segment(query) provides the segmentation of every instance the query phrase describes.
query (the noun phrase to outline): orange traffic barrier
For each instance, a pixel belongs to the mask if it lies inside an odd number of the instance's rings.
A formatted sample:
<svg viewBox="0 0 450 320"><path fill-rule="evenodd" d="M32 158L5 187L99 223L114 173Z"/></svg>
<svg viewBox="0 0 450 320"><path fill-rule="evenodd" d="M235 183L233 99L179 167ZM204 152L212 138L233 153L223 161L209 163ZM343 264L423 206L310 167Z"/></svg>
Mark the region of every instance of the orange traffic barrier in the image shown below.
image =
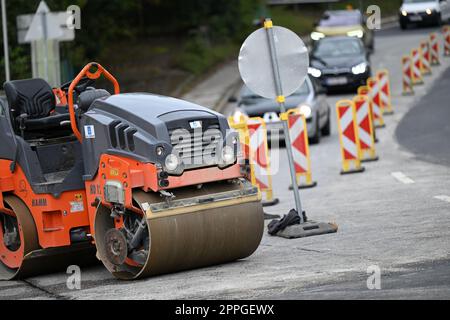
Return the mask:
<svg viewBox="0 0 450 320"><path fill-rule="evenodd" d="M369 89L369 94L372 104L373 113L374 117L374 124L376 128L380 128L385 127L385 124L383 116L380 89L379 83L376 79L371 77L367 81L367 86Z"/></svg>
<svg viewBox="0 0 450 320"><path fill-rule="evenodd" d="M355 107L359 141L360 141L361 155L360 161L364 162L369 161L375 161L379 159L376 153L375 146L374 131L370 106L369 98L367 96L357 95L353 100Z"/></svg>
<svg viewBox="0 0 450 320"><path fill-rule="evenodd" d="M300 189L316 187L317 183L312 180L311 162L309 150L308 134L306 121L304 116L297 111L299 110L289 110L289 111L281 115L281 121L288 121L289 133L291 139L294 162L297 180L298 185Z"/></svg>
<svg viewBox="0 0 450 320"><path fill-rule="evenodd" d="M273 197L272 179L268 143L267 134L267 130L265 122L262 118L257 117L255 118L250 118L247 123L249 134L249 141L250 163L252 170L252 184L259 187L260 190L265 196L263 203L264 206L276 205L280 200Z"/></svg>
<svg viewBox="0 0 450 320"><path fill-rule="evenodd" d="M245 161L245 159L249 159L250 156L249 151L249 135L247 123L248 117L244 116L245 115L241 115L238 117L230 117L228 118L228 122L231 128L235 130L239 133L240 145L240 152L239 157L240 161Z"/></svg>
<svg viewBox="0 0 450 320"><path fill-rule="evenodd" d="M443 30L444 44L444 55L446 56L450 56L450 26L444 26L442 32Z"/></svg>
<svg viewBox="0 0 450 320"><path fill-rule="evenodd" d="M337 102L336 107L338 124L338 128L340 141L342 161L342 169L341 174L359 173L365 171L365 168L361 164L361 151L356 120L356 111L354 102L350 100L342 100Z"/></svg>
<svg viewBox="0 0 450 320"><path fill-rule="evenodd" d="M403 95L412 95L414 94L413 83L413 75L412 64L412 60L411 56L403 56L402 59L402 77Z"/></svg>
<svg viewBox="0 0 450 320"><path fill-rule="evenodd" d="M420 48L416 48L411 50L412 64L412 81L413 85L423 84L423 79L421 70L423 69L422 65L422 61L421 54L422 56L421 50Z"/></svg>
<svg viewBox="0 0 450 320"><path fill-rule="evenodd" d="M440 61L439 44L438 36L436 33L432 33L429 38L430 48L431 61L431 65L434 66L440 65Z"/></svg>
<svg viewBox="0 0 450 320"><path fill-rule="evenodd" d="M391 90L389 72L389 71L384 69L377 72L376 77L378 81L380 90L380 97L383 114L389 115L394 113L392 105Z"/></svg>
<svg viewBox="0 0 450 320"><path fill-rule="evenodd" d="M420 47L422 52L422 56L421 71L422 75L429 75L432 73L431 66L431 64L430 43L428 41L425 41L421 42Z"/></svg>
<svg viewBox="0 0 450 320"><path fill-rule="evenodd" d="M357 91L357 93L358 95L367 97L369 105L369 108L371 120L373 128L375 127L374 124L375 119L374 121L373 104L370 95L370 91L368 87L366 86L360 86ZM378 142L377 138L376 137L376 133L375 128L373 131L372 129L374 141L377 142Z"/></svg>

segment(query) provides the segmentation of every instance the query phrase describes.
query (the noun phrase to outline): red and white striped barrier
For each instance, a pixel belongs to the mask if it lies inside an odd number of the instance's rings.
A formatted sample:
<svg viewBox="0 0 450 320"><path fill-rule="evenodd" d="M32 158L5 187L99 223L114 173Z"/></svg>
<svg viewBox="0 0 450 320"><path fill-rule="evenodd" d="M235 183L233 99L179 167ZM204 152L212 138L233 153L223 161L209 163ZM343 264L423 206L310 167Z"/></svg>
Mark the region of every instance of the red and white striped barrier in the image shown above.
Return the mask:
<svg viewBox="0 0 450 320"><path fill-rule="evenodd" d="M443 30L444 46L444 55L446 56L450 56L450 26L444 26L442 32Z"/></svg>
<svg viewBox="0 0 450 320"><path fill-rule="evenodd" d="M231 128L235 130L239 133L240 147L238 156L240 163L244 163L246 159L250 160L249 141L249 135L247 123L248 117L242 115L238 117L232 116L228 118L228 122Z"/></svg>
<svg viewBox="0 0 450 320"><path fill-rule="evenodd" d="M361 155L360 159L362 162L369 161L374 161L378 160L376 153L375 147L374 130L372 121L372 117L370 107L370 102L368 96L358 95L353 100L355 106L359 140L360 141Z"/></svg>
<svg viewBox="0 0 450 320"><path fill-rule="evenodd" d="M422 75L429 75L432 73L431 66L431 61L430 46L429 42L425 41L421 42L420 46L422 53L422 67L421 71Z"/></svg>
<svg viewBox="0 0 450 320"><path fill-rule="evenodd" d="M340 140L342 161L342 169L341 174L362 172L366 169L360 165L361 151L356 120L356 112L354 103L350 100L342 100L337 102L336 107L338 122L338 127Z"/></svg>
<svg viewBox="0 0 450 320"><path fill-rule="evenodd" d="M414 95L413 82L412 60L411 56L403 56L402 59L402 77L403 95Z"/></svg>
<svg viewBox="0 0 450 320"><path fill-rule="evenodd" d="M391 90L389 72L388 70L381 70L377 72L376 77L378 81L380 90L381 107L382 107L383 114L389 115L394 113L392 107Z"/></svg>
<svg viewBox="0 0 450 320"><path fill-rule="evenodd" d="M422 71L422 63L421 52L420 48L416 48L411 50L412 66L412 77L413 85L423 84L423 79L421 69Z"/></svg>
<svg viewBox="0 0 450 320"><path fill-rule="evenodd" d="M381 97L380 90L381 92L380 87L378 81L374 78L370 77L367 81L367 87L369 88L369 92L370 98L372 102L372 106L374 117L374 123L375 127L380 128L384 127L385 125L384 119L383 117Z"/></svg>
<svg viewBox="0 0 450 320"><path fill-rule="evenodd" d="M376 137L376 132L374 128L375 127L374 122L373 104L370 95L370 89L367 87L369 86L360 86L357 91L357 94L360 96L364 96L367 98L369 106L371 121L373 129L372 131L373 135L373 138L375 142L379 142L378 141Z"/></svg>
<svg viewBox="0 0 450 320"><path fill-rule="evenodd" d="M430 46L431 65L433 66L440 65L439 44L438 35L435 33L431 33L429 38Z"/></svg>
<svg viewBox="0 0 450 320"><path fill-rule="evenodd" d="M305 117L298 112L298 110L289 110L289 111L281 115L281 120L288 121L289 133L291 139L294 162L298 186L302 189L315 187L318 184L312 180L311 160L310 159L308 136L307 127Z"/></svg>
<svg viewBox="0 0 450 320"><path fill-rule="evenodd" d="M265 200L262 204L266 206L278 204L279 200L273 198L272 178L271 173L269 153L266 124L262 118L250 118L247 123L249 138L250 165L252 169L252 184L259 187L260 191L265 194Z"/></svg>

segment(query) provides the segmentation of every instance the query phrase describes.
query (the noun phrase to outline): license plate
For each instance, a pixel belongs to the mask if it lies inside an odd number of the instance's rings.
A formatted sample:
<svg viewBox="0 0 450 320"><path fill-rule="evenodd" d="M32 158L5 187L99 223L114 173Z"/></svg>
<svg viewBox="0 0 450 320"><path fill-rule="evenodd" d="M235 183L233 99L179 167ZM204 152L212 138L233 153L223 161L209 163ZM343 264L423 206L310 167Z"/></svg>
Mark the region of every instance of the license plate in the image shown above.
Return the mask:
<svg viewBox="0 0 450 320"><path fill-rule="evenodd" d="M327 80L327 84L331 86L340 85L344 85L348 82L346 77L337 77L335 78L328 78Z"/></svg>
<svg viewBox="0 0 450 320"><path fill-rule="evenodd" d="M420 16L410 16L410 20L413 21L417 21L415 22L419 21L422 21L422 17Z"/></svg>

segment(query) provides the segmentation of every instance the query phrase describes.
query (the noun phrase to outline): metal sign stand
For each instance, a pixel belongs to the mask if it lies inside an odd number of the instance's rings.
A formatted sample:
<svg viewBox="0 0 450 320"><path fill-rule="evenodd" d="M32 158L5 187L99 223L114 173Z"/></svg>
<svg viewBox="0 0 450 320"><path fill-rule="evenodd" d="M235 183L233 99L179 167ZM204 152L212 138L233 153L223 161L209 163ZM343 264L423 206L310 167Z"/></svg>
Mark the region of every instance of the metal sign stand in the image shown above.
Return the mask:
<svg viewBox="0 0 450 320"><path fill-rule="evenodd" d="M271 19L265 19L264 28L257 30L249 36L242 46L239 58L239 71L244 82L252 91L266 98L273 99L275 98L279 105L281 113L286 113L285 97L294 93L304 83L309 65L308 51L302 40L294 33L286 28L274 27ZM337 232L338 226L332 223L320 223L312 221L308 221L302 207L294 161L291 138L289 134L288 121L282 121L285 134L285 141L296 208L295 212L300 219L300 223L291 225L280 231L275 227L270 230L271 234L286 238L299 238Z"/></svg>
<svg viewBox="0 0 450 320"><path fill-rule="evenodd" d="M273 29L273 24L270 19L266 19L264 26L267 33L267 37L269 45L272 66L275 84L275 88L277 95L277 101L279 104L281 113L286 113L285 102L285 98L283 92L281 81L280 72L278 64L278 60L277 53L275 45L275 39ZM289 134L285 134L285 141L292 183L297 213L300 215L301 223L305 223L304 218L302 207L301 199L298 190L298 184L296 176L295 167L293 156L292 148L291 139ZM285 133L289 132L288 123L287 121L283 121L283 129Z"/></svg>

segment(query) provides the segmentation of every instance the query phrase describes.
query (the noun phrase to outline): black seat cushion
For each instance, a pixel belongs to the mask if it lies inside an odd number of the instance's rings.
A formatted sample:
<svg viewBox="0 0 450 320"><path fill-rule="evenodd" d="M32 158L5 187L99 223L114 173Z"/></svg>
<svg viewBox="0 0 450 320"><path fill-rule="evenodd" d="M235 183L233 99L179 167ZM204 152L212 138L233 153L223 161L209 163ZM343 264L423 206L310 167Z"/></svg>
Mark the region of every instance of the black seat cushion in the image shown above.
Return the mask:
<svg viewBox="0 0 450 320"><path fill-rule="evenodd" d="M56 99L52 89L48 83L42 79L37 78L35 79L20 80L5 82L4 88L8 101L12 118L15 119L16 125L15 127L18 128L19 117L23 114L27 115L24 122L26 131L40 131L48 129L57 128L61 125L61 122L69 120L69 114L52 114L56 106Z"/></svg>

